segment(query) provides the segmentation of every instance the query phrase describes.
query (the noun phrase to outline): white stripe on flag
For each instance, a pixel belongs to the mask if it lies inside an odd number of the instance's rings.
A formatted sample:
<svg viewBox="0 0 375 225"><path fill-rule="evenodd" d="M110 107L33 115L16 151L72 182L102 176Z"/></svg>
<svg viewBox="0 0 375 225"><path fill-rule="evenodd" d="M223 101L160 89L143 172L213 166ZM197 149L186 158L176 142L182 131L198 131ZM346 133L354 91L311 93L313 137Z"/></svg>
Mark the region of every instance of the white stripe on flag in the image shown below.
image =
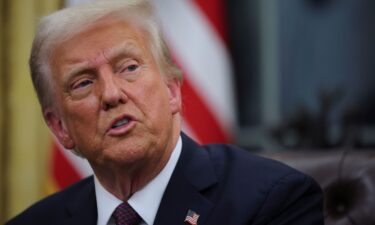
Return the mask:
<svg viewBox="0 0 375 225"><path fill-rule="evenodd" d="M205 102L216 115L224 129L231 131L235 122L235 104L231 73L231 66L228 52L224 44L205 17L193 2L188 0L179 1L173 0L153 0L154 4L158 12L163 25L164 33L168 44L179 61L185 71L189 76L187 79L192 83L201 98L205 99Z"/></svg>

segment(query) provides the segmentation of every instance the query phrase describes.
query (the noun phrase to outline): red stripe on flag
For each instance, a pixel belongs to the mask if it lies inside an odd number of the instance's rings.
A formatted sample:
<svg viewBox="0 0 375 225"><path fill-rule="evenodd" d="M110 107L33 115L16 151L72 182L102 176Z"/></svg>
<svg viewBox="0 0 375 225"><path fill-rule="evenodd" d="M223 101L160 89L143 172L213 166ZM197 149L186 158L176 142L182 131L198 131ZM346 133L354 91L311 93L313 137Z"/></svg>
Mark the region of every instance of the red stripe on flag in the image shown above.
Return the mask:
<svg viewBox="0 0 375 225"><path fill-rule="evenodd" d="M230 141L228 134L223 130L216 118L214 113L210 110L194 89L192 85L190 84L188 79L185 79L182 87L183 103L183 118L189 125L196 135L199 140L202 144L209 143L229 143Z"/></svg>
<svg viewBox="0 0 375 225"><path fill-rule="evenodd" d="M72 164L66 157L59 149L60 147L55 143L53 144L52 155L52 163L53 179L54 177L56 183L60 189L61 189L77 181L81 178L79 174L72 165Z"/></svg>
<svg viewBox="0 0 375 225"><path fill-rule="evenodd" d="M219 35L225 43L228 43L227 30L227 22L226 7L223 0L194 0L195 4L201 9L203 13L208 19Z"/></svg>

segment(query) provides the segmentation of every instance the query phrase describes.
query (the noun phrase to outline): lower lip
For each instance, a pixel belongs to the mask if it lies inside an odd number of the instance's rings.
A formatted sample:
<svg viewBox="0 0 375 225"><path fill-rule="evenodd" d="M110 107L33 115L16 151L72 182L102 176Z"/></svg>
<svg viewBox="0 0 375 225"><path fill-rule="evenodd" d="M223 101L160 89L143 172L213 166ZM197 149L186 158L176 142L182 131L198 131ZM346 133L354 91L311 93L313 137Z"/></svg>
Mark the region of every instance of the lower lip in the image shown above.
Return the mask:
<svg viewBox="0 0 375 225"><path fill-rule="evenodd" d="M121 126L114 128L110 128L112 129L108 130L107 134L111 136L120 136L125 134L129 132L130 132L130 131L135 125L135 121L133 120L129 121L128 123Z"/></svg>

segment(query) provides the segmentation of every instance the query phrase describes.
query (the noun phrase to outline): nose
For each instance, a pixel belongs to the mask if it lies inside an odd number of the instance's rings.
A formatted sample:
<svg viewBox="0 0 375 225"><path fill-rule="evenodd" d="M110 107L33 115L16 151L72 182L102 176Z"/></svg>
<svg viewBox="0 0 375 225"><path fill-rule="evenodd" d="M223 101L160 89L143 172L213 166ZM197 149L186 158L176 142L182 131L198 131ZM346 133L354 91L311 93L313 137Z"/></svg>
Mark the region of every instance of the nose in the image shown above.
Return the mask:
<svg viewBox="0 0 375 225"><path fill-rule="evenodd" d="M101 74L102 85L101 92L101 103L102 109L106 111L112 108L116 107L120 104L124 104L126 102L127 98L127 97L121 86L122 84L121 82L117 81L114 75L111 71L107 71L107 72Z"/></svg>

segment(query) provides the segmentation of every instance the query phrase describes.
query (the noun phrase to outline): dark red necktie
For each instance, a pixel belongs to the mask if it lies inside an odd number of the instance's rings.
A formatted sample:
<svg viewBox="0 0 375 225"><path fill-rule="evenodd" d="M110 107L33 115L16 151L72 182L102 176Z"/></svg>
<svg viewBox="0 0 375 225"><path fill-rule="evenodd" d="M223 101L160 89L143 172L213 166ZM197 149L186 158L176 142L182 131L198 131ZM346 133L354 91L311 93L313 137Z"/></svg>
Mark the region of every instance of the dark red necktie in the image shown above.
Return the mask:
<svg viewBox="0 0 375 225"><path fill-rule="evenodd" d="M141 223L141 219L140 217L134 209L126 202L124 202L117 207L113 213L113 218L115 219L116 225L139 225L140 221Z"/></svg>

